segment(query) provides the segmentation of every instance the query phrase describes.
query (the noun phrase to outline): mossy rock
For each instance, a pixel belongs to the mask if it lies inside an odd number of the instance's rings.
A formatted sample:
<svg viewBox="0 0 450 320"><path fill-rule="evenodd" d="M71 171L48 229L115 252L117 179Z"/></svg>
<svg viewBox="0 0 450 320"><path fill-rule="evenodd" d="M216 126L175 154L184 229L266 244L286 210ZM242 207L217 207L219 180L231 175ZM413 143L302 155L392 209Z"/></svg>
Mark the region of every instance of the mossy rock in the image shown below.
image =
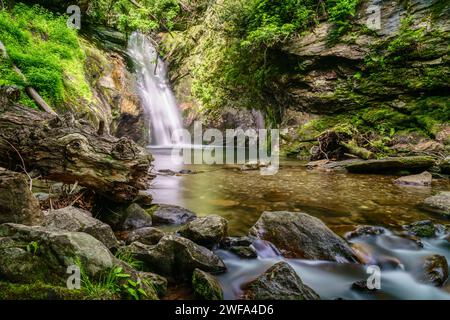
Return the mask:
<svg viewBox="0 0 450 320"><path fill-rule="evenodd" d="M195 269L193 273L192 280L192 285L196 296L202 299L207 300L223 300L223 291L219 283L216 278L209 274L199 269Z"/></svg>
<svg viewBox="0 0 450 320"><path fill-rule="evenodd" d="M416 236L424 238L425 237L434 237L436 233L437 230L434 224L429 220L424 220L422 221L414 222L414 223L404 226L405 229Z"/></svg>

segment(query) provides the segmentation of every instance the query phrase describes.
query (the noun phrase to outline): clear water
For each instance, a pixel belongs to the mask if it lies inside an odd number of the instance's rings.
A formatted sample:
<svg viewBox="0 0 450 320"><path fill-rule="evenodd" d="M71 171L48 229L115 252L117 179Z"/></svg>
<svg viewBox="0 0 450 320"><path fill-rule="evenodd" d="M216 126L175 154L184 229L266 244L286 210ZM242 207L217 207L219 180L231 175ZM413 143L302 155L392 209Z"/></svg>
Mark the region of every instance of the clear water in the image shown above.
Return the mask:
<svg viewBox="0 0 450 320"><path fill-rule="evenodd" d="M432 187L402 187L393 183L395 176L346 174L308 171L300 161L282 160L279 172L272 176L261 176L258 171L240 171L236 166L218 165L175 165L172 161L169 149L155 148L150 150L155 155L155 170L168 169L175 171L187 169L197 173L184 175L158 175L150 190L155 202L179 205L194 211L200 216L215 214L225 217L229 222L229 235L245 235L263 211L285 210L306 212L323 220L332 230L341 235L361 224L383 226L392 231L377 237L364 237L351 240L372 254L374 263L382 267L381 290L374 293L362 293L351 289L351 284L356 281L367 279L366 266L354 264L340 264L322 261L310 261L282 258L265 246L258 248L258 259L244 260L227 251L218 250L217 254L221 256L228 268L227 273L218 276L228 300L239 298L243 284L253 279L279 260L285 260L293 266L305 283L318 292L325 299L343 298L348 299L450 299L450 285L449 280L441 289L419 282L420 267L424 257L433 254L443 254L450 262L450 242L437 238L424 241L424 248L417 247L413 242L398 235L403 224L425 219L444 224L450 222L421 210L419 206L423 199L441 190L450 190L449 180L435 181Z"/></svg>
<svg viewBox="0 0 450 320"><path fill-rule="evenodd" d="M135 32L129 37L128 52L134 63L138 86L138 90L141 101L144 108L149 117L151 125L150 129L151 137L151 141L153 145L163 145L167 146L180 143L179 138L172 134L182 128L182 119L173 93L167 78L167 70L164 62L159 56L151 40L141 33Z"/></svg>

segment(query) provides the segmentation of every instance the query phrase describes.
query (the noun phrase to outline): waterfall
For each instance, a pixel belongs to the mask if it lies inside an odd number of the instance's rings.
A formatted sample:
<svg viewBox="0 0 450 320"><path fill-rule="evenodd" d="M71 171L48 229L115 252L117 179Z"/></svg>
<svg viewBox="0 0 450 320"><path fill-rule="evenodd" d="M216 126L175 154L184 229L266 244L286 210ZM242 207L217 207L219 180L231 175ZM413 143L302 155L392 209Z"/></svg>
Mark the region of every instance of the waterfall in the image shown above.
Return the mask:
<svg viewBox="0 0 450 320"><path fill-rule="evenodd" d="M150 39L138 32L134 32L131 36L128 43L128 53L134 62L137 79L139 95L145 111L150 116L151 134L151 145L166 146L175 145L181 143L179 138L171 136L175 131L182 128L182 119L173 93L167 77L167 71L165 63L159 56Z"/></svg>

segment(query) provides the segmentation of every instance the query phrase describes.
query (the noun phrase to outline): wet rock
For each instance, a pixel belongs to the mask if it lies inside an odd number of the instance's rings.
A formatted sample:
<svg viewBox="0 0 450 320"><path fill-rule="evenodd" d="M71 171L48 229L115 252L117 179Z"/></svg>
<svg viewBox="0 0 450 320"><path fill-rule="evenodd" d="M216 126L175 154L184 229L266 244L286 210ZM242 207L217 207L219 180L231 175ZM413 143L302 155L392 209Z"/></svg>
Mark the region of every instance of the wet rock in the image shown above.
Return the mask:
<svg viewBox="0 0 450 320"><path fill-rule="evenodd" d="M50 227L73 232L84 232L92 236L103 243L108 249L117 248L119 244L110 226L92 217L90 213L81 209L73 207L67 207L60 209L51 211L45 215L44 221L42 225L46 227Z"/></svg>
<svg viewBox="0 0 450 320"><path fill-rule="evenodd" d="M419 172L431 168L435 163L434 158L427 156L412 156L408 157L393 157L381 159L351 161L343 163L341 166L349 172L354 173L386 173L397 172L402 170L406 170L410 172Z"/></svg>
<svg viewBox="0 0 450 320"><path fill-rule="evenodd" d="M375 226L368 226L362 225L364 226L359 226L354 230L350 232L348 232L345 236L346 239L350 239L362 236L368 235L373 236L380 235L384 233L385 233L385 229L381 227Z"/></svg>
<svg viewBox="0 0 450 320"><path fill-rule="evenodd" d="M155 207L152 212L153 222L156 224L161 224L180 225L188 223L196 218L196 214L191 211L184 208L177 206L160 204Z"/></svg>
<svg viewBox="0 0 450 320"><path fill-rule="evenodd" d="M423 270L424 274L422 280L435 286L440 286L447 280L448 276L448 265L447 261L445 257L440 255L433 255L426 258L423 266Z"/></svg>
<svg viewBox="0 0 450 320"><path fill-rule="evenodd" d="M325 260L341 262L353 262L357 261L355 254L348 244L342 239L331 231L322 221L305 213L295 212L279 211L277 212L264 212L254 226L250 229L250 234L264 240L270 241L280 250L285 257L315 260Z"/></svg>
<svg viewBox="0 0 450 320"><path fill-rule="evenodd" d="M151 195L144 191L139 191L138 195L136 197L133 201L133 202L138 204L138 205L146 207L147 206L151 206L152 204L153 199Z"/></svg>
<svg viewBox="0 0 450 320"><path fill-rule="evenodd" d="M41 280L47 283L61 284L61 280L65 283L67 276L67 267L79 263L85 272L90 276L94 277L100 273L112 267L114 263L114 258L107 248L99 241L90 235L80 232L57 231L39 226L28 226L8 223L0 225L0 278L25 283Z"/></svg>
<svg viewBox="0 0 450 320"><path fill-rule="evenodd" d="M145 227L147 228L143 228L131 231L128 235L126 241L127 243L138 242L149 245L154 245L158 243L161 238L165 235L164 232L156 228L152 227Z"/></svg>
<svg viewBox="0 0 450 320"><path fill-rule="evenodd" d="M278 262L253 281L245 285L243 298L253 300L318 300L320 299L319 295L306 285L302 281L293 268L285 262Z"/></svg>
<svg viewBox="0 0 450 320"><path fill-rule="evenodd" d="M0 168L0 223L17 223L29 225L35 225L40 223L43 218L43 214L40 208L39 202L30 190L30 182L25 174L10 171Z"/></svg>
<svg viewBox="0 0 450 320"><path fill-rule="evenodd" d="M190 222L184 226L179 230L179 234L184 237L189 239L200 245L211 247L217 244L225 237L227 233L228 225L227 220L219 216L215 215L209 215L209 216L198 218Z"/></svg>
<svg viewBox="0 0 450 320"><path fill-rule="evenodd" d="M195 269L193 273L192 280L192 284L194 291L195 295L200 298L206 300L223 300L223 291L219 283L216 278L208 273L203 271L199 269Z"/></svg>
<svg viewBox="0 0 450 320"><path fill-rule="evenodd" d="M221 245L221 247L227 249L236 246L249 246L253 243L253 239L249 237L245 236L240 236L242 237L226 237L222 240Z"/></svg>
<svg viewBox="0 0 450 320"><path fill-rule="evenodd" d="M177 279L190 279L194 270L197 268L212 273L217 273L224 272L226 268L222 260L211 251L194 243L188 239L173 235L166 235L159 241L157 245L151 246L136 242L128 246L120 248L120 251L132 254L137 259L143 262L146 270Z"/></svg>
<svg viewBox="0 0 450 320"><path fill-rule="evenodd" d="M428 211L443 215L449 217L450 217L450 194L449 190L444 192L440 192L436 195L426 198L423 203L423 208Z"/></svg>
<svg viewBox="0 0 450 320"><path fill-rule="evenodd" d="M407 225L404 226L404 230L405 229L412 234L419 237L434 237L437 231L438 231L434 224L429 220L425 220L421 221L415 222L414 223Z"/></svg>
<svg viewBox="0 0 450 320"><path fill-rule="evenodd" d="M450 157L446 157L445 159L440 162L439 166L440 168L440 172L446 174L450 174Z"/></svg>
<svg viewBox="0 0 450 320"><path fill-rule="evenodd" d="M242 258L247 259L257 258L257 253L255 249L249 246L234 246L229 249L229 250L235 254Z"/></svg>
<svg viewBox="0 0 450 320"><path fill-rule="evenodd" d="M404 176L394 180L395 183L400 185L421 186L430 186L432 182L432 175L428 172L426 171L422 173L415 175Z"/></svg>
<svg viewBox="0 0 450 320"><path fill-rule="evenodd" d="M125 219L122 225L122 230L133 230L152 226L152 217L142 208L137 204L133 203L126 209L125 214Z"/></svg>

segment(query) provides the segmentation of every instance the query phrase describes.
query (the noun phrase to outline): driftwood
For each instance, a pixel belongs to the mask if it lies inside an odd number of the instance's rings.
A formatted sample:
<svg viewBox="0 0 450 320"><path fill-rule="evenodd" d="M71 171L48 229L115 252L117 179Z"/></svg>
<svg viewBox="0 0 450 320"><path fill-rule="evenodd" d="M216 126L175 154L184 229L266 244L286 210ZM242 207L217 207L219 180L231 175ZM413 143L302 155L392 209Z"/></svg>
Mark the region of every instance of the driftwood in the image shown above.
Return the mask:
<svg viewBox="0 0 450 320"><path fill-rule="evenodd" d="M56 115L56 113L45 101L38 93L35 89L30 86L25 86L25 90L29 97L34 100L37 105L43 110L49 113ZM24 83L27 83L27 80L25 76L19 68L13 63L12 64L13 70L23 79ZM9 57L7 53L6 48L2 42L0 40L0 53L2 54L3 58L8 59Z"/></svg>
<svg viewBox="0 0 450 320"><path fill-rule="evenodd" d="M340 143L347 151L347 152L360 158L365 160L372 159L376 156L371 151L357 145L357 143L353 140L351 140L347 142L340 142Z"/></svg>
<svg viewBox="0 0 450 320"><path fill-rule="evenodd" d="M139 190L147 187L148 172L150 168L152 157L148 152L127 138L118 139L107 134L99 135L96 129L87 123L75 120L72 115L58 116L24 107L0 99L0 165L11 170L22 171L22 167L26 167L27 171L51 180L67 183L76 183L117 202L133 201Z"/></svg>

